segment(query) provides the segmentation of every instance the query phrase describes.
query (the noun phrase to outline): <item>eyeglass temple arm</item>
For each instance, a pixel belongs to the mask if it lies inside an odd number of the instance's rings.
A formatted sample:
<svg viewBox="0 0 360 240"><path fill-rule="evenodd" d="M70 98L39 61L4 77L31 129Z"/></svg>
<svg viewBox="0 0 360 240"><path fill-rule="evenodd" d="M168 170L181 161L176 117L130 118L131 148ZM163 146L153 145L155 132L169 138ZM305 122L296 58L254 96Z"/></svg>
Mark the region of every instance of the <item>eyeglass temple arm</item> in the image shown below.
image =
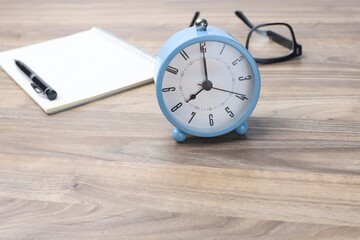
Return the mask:
<svg viewBox="0 0 360 240"><path fill-rule="evenodd" d="M257 29L254 31L261 35L266 36L267 36L272 40L277 43L291 50L293 48L292 43L293 45L292 41L280 35L275 32L268 30L270 31L266 31ZM239 17L249 28L253 28L255 27L241 11L235 11L235 15ZM301 48L300 51L301 53Z"/></svg>
<svg viewBox="0 0 360 240"><path fill-rule="evenodd" d="M293 47L293 42L290 40L278 34L277 33L270 30L266 31L265 31L267 36L272 40L277 43L291 50Z"/></svg>
<svg viewBox="0 0 360 240"><path fill-rule="evenodd" d="M200 12L198 11L196 11L191 22L189 26L190 27L194 26L195 22L198 18L200 14Z"/></svg>
<svg viewBox="0 0 360 240"><path fill-rule="evenodd" d="M295 49L297 55L302 55L302 46L299 44L295 43L295 39L294 38L294 42L280 35L275 32L268 30L270 31L266 31L268 37L275 42L285 47L290 50ZM292 45L295 44L295 46Z"/></svg>
<svg viewBox="0 0 360 240"><path fill-rule="evenodd" d="M241 19L249 28L253 28L254 26L255 25L251 23L248 19L243 13L244 12L239 11L235 11L235 15Z"/></svg>

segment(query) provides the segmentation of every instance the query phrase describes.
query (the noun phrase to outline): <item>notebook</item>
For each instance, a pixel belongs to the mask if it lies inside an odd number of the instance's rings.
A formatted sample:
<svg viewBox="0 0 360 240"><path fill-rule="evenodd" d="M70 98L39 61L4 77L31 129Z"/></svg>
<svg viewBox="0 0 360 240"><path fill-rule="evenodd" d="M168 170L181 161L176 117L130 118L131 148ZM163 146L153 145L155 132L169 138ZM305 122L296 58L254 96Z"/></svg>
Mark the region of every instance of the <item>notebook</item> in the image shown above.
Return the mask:
<svg viewBox="0 0 360 240"><path fill-rule="evenodd" d="M153 80L154 57L147 53L129 44L117 37L104 30L95 27L91 29L61 38L0 53L0 65L7 74L48 114L52 114L112 95L131 88L144 84L152 82ZM34 91L29 78L14 64L14 59L22 61L36 73L49 85L57 92L57 98L52 101Z"/></svg>

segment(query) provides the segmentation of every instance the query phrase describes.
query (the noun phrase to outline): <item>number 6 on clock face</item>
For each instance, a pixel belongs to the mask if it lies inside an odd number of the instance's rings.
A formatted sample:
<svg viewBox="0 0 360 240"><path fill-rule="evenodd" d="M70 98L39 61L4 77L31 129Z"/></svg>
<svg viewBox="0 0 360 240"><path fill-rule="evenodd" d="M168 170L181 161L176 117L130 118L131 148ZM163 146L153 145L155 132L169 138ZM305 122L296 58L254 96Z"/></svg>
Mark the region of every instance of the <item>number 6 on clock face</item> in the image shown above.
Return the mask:
<svg viewBox="0 0 360 240"><path fill-rule="evenodd" d="M224 134L235 129L239 133L246 133L247 127L246 120L253 110L259 97L260 83L260 76L255 62L245 48L221 31L217 36L203 35L198 31L194 39L174 47L168 54L155 73L157 95L160 107L166 117L176 128L176 134L183 134L182 137L172 135L178 142L182 141L187 134L203 137L211 137Z"/></svg>

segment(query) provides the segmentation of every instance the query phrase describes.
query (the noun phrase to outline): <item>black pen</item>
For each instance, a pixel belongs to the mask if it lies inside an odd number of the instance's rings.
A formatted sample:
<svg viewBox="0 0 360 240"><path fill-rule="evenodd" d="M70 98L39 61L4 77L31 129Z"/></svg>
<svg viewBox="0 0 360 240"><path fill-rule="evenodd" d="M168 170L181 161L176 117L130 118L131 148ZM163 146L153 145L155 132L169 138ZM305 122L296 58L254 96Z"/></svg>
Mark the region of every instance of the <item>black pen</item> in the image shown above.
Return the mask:
<svg viewBox="0 0 360 240"><path fill-rule="evenodd" d="M57 95L57 92L53 89L42 79L33 71L26 65L22 62L18 60L14 60L16 65L17 65L22 72L32 81L31 85L37 93L41 94L42 95L46 95L49 100L53 100L56 99Z"/></svg>

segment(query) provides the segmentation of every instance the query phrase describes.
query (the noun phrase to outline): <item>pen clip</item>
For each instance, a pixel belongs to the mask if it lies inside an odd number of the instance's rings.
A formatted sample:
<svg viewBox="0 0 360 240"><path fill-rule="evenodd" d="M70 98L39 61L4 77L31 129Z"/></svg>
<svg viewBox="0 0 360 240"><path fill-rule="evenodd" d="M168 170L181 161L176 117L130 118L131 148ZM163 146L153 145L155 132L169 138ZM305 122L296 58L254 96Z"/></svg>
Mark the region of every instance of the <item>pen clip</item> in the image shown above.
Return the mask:
<svg viewBox="0 0 360 240"><path fill-rule="evenodd" d="M41 95L45 95L45 91L44 93L35 83L31 83L31 85L35 91L37 93Z"/></svg>

